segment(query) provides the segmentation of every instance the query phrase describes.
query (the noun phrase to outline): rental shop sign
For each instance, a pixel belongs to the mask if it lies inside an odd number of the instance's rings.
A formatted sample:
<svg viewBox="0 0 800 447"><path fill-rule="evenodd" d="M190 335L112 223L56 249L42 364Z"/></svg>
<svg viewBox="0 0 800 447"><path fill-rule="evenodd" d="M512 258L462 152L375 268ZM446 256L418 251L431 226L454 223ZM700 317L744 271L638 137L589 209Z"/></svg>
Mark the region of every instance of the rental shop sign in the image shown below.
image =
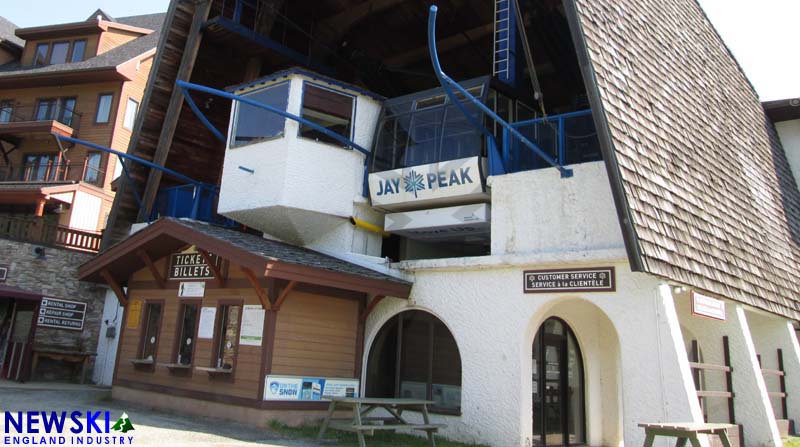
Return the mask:
<svg viewBox="0 0 800 447"><path fill-rule="evenodd" d="M482 160L479 156L461 159L441 162L370 174L369 179L370 194L373 205L387 209L414 207L427 204L446 204L467 199L480 198L485 195Z"/></svg>

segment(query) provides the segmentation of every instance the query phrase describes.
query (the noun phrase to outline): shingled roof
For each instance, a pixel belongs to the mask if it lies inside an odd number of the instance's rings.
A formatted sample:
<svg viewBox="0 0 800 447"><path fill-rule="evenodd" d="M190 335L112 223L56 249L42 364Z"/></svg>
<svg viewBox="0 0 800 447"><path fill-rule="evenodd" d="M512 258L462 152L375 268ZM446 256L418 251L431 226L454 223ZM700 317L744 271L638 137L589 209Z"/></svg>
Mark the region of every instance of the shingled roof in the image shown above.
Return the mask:
<svg viewBox="0 0 800 447"><path fill-rule="evenodd" d="M6 64L0 67L0 79L6 78L54 73L81 71L110 68L114 68L140 55L156 48L165 16L164 13L117 18L116 22L127 25L154 30L154 32L135 39L101 54L95 56L79 62L58 64L35 67L22 67L19 62Z"/></svg>
<svg viewBox="0 0 800 447"><path fill-rule="evenodd" d="M775 131L748 80L695 0L578 0L568 8L599 131L633 269L679 282L795 319L800 319L800 276L798 240L800 234L800 194Z"/></svg>

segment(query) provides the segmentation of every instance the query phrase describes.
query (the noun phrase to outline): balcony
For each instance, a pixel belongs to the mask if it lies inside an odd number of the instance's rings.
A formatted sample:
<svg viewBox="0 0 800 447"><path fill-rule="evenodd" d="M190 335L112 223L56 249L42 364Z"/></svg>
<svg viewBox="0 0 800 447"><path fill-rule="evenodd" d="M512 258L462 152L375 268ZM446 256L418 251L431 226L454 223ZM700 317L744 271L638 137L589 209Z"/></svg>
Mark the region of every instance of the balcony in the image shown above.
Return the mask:
<svg viewBox="0 0 800 447"><path fill-rule="evenodd" d="M93 157L87 157L83 162L73 163L68 160L59 163L53 160L46 160L47 156L35 156L40 159L33 162L0 166L0 182L30 183L47 184L84 182L95 186L102 187L106 172L94 166Z"/></svg>
<svg viewBox="0 0 800 447"><path fill-rule="evenodd" d="M98 253L102 237L101 233L75 229L47 222L40 218L28 218L0 216L0 238L8 239L40 245L44 245L90 253Z"/></svg>
<svg viewBox="0 0 800 447"><path fill-rule="evenodd" d="M54 100L52 101L43 101L35 106L21 106L8 103L0 103L0 136L7 137L3 139L14 139L26 134L56 134L64 136L76 136L83 115L73 110L74 102Z"/></svg>

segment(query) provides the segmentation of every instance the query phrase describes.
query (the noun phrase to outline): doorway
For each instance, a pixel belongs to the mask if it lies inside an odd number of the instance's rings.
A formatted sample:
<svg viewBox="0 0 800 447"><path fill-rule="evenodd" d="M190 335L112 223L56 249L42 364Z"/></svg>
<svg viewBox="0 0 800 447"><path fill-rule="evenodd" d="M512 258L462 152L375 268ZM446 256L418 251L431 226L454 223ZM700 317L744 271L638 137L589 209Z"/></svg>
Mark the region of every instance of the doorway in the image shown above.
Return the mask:
<svg viewBox="0 0 800 447"><path fill-rule="evenodd" d="M29 367L32 350L33 338L35 331L35 321L34 317L38 312L38 302L23 300L15 300L7 303L5 318L0 323L0 352L3 356L0 369L0 378L19 381L25 381L30 372ZM8 312L10 307L10 315Z"/></svg>
<svg viewBox="0 0 800 447"><path fill-rule="evenodd" d="M571 329L562 319L550 318L543 323L539 329L533 343L533 372L532 377L533 409L533 427L532 446L568 446L585 445L586 441L583 361L579 346Z"/></svg>

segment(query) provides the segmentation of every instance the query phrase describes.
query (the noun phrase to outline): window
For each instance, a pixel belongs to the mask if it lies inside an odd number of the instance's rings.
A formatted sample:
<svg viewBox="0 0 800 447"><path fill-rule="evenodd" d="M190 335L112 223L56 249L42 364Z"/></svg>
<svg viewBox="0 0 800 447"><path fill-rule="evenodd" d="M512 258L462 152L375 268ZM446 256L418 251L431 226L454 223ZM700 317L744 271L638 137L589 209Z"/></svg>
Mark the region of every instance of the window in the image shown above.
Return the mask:
<svg viewBox="0 0 800 447"><path fill-rule="evenodd" d="M131 98L128 98L127 103L126 110L123 123L123 127L130 130L133 129L138 109L139 103L135 100Z"/></svg>
<svg viewBox="0 0 800 447"><path fill-rule="evenodd" d="M461 408L461 364L459 351L453 336L443 323L431 314L421 311L407 311L399 314L384 325L379 332L371 348L367 368L366 393L368 397L390 397L434 400L433 410L441 412L458 413Z"/></svg>
<svg viewBox="0 0 800 447"><path fill-rule="evenodd" d="M275 113L243 103L237 102L234 120L234 128L231 139L230 147L235 148L272 138L280 137L284 135L285 118ZM289 86L288 81L280 84L269 86L265 88L243 94L243 96L280 110L286 110L288 104Z"/></svg>
<svg viewBox="0 0 800 447"><path fill-rule="evenodd" d="M108 123L110 118L110 114L113 98L113 94L101 94L98 99L98 103L96 117L96 123Z"/></svg>
<svg viewBox="0 0 800 447"><path fill-rule="evenodd" d="M34 57L34 65L43 65L47 64L48 58L49 47L49 43L41 43L36 45L36 51Z"/></svg>
<svg viewBox="0 0 800 447"><path fill-rule="evenodd" d="M84 56L86 45L86 40L77 40L73 42L72 52L71 55L70 62L79 62L84 60Z"/></svg>
<svg viewBox="0 0 800 447"><path fill-rule="evenodd" d="M218 310L217 325L215 332L215 352L214 363L212 367L229 370L233 368L236 356L241 309L241 305L221 305Z"/></svg>
<svg viewBox="0 0 800 447"><path fill-rule="evenodd" d="M86 167L83 180L88 183L97 184L100 179L101 170L100 169L101 164L102 156L100 152L91 152L87 155L86 162Z"/></svg>
<svg viewBox="0 0 800 447"><path fill-rule="evenodd" d="M139 358L145 360L149 360L155 363L156 352L162 313L162 304L149 302L145 306L145 322L142 334L140 353Z"/></svg>
<svg viewBox="0 0 800 447"><path fill-rule="evenodd" d="M48 154L30 154L26 155L23 162L24 166L23 181L49 181L54 179L57 170L58 154L52 153Z"/></svg>
<svg viewBox="0 0 800 447"><path fill-rule="evenodd" d="M75 113L76 98L47 98L45 99L40 99L37 105L36 112L36 121L56 120L68 126L72 126Z"/></svg>
<svg viewBox="0 0 800 447"><path fill-rule="evenodd" d="M7 123L12 121L13 114L14 108L14 100L0 100L0 123Z"/></svg>
<svg viewBox="0 0 800 447"><path fill-rule="evenodd" d="M61 64L66 62L68 53L70 46L70 42L57 42L53 44L49 62L52 64Z"/></svg>
<svg viewBox="0 0 800 447"><path fill-rule="evenodd" d="M354 97L309 84L305 82L304 89L301 116L306 119L325 128L334 133L349 139L351 135L351 127L354 104ZM307 125L301 124L300 131L300 136L332 144L341 145L339 141Z"/></svg>
<svg viewBox="0 0 800 447"><path fill-rule="evenodd" d="M177 345L176 363L182 365L191 365L193 356L195 332L198 320L199 304L195 303L184 303L182 306L179 328L178 347Z"/></svg>

